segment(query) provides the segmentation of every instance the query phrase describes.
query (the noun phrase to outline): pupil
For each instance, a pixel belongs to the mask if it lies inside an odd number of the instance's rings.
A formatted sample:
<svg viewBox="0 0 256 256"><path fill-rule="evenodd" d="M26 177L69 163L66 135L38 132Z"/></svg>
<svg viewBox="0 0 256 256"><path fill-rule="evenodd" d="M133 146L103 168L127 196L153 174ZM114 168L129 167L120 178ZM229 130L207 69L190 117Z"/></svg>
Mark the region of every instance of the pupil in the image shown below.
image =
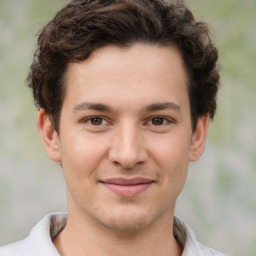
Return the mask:
<svg viewBox="0 0 256 256"><path fill-rule="evenodd" d="M162 125L163 123L163 118L154 118L152 121L153 124L156 125Z"/></svg>
<svg viewBox="0 0 256 256"><path fill-rule="evenodd" d="M94 118L91 120L91 122L94 126L95 125L101 125L102 123L102 118L98 117Z"/></svg>

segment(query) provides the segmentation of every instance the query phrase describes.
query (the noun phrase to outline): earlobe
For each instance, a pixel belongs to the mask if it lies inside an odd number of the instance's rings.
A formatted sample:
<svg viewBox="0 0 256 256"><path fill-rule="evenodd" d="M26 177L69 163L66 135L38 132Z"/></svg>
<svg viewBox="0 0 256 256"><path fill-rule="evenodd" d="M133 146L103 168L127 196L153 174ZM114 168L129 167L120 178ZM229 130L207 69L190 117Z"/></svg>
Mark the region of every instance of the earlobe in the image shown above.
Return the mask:
<svg viewBox="0 0 256 256"><path fill-rule="evenodd" d="M43 144L50 159L56 162L61 162L61 157L59 143L59 139L58 135L51 122L49 116L45 113L44 109L40 109L37 120L37 126L41 136Z"/></svg>
<svg viewBox="0 0 256 256"><path fill-rule="evenodd" d="M193 134L191 146L190 151L190 162L193 162L198 160L203 153L204 151L208 128L209 122L209 115L205 115L198 118L196 129Z"/></svg>

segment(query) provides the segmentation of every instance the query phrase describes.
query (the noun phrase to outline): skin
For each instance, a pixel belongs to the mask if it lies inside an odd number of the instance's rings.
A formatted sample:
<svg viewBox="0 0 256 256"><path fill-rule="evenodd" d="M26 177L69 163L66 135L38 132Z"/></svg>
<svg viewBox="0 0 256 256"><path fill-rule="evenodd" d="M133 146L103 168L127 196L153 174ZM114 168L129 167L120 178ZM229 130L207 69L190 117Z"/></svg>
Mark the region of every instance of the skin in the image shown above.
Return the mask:
<svg viewBox="0 0 256 256"><path fill-rule="evenodd" d="M68 209L69 215L66 228L58 235L54 242L61 255L147 255L176 256L182 254L182 250L174 238L172 231L175 202L185 183L189 162L197 160L203 152L208 127L209 115L198 118L196 130L192 132L187 82L187 78L180 53L174 46L164 47L142 44L135 44L128 48L109 46L96 50L86 61L70 64L66 75L66 92L61 113L59 135L55 130L43 109L38 114L38 125L48 156L56 162L62 162L64 175L68 191ZM109 185L108 180L115 178L127 180L136 179L145 179L151 181L141 190L136 187Z"/></svg>

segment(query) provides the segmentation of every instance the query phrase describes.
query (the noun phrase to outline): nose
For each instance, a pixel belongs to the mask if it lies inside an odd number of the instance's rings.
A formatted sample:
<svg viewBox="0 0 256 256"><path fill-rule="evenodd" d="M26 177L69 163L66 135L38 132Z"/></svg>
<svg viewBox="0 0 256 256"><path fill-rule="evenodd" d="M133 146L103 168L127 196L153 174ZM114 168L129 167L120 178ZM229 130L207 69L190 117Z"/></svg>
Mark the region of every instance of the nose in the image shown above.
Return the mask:
<svg viewBox="0 0 256 256"><path fill-rule="evenodd" d="M120 126L113 135L112 144L109 153L109 158L111 162L122 167L123 168L128 169L135 168L136 165L140 165L146 161L148 156L146 148L145 139L144 141L143 137L135 126L136 125L126 125Z"/></svg>

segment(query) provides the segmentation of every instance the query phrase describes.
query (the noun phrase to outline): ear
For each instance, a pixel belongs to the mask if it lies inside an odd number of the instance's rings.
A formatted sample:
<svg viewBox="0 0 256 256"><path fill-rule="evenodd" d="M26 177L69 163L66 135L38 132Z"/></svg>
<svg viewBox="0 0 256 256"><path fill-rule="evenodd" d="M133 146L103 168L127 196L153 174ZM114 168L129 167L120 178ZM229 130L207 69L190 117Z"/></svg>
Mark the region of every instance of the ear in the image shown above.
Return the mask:
<svg viewBox="0 0 256 256"><path fill-rule="evenodd" d="M59 138L57 133L55 129L50 120L49 116L45 113L44 109L40 109L37 120L37 126L41 136L43 144L50 159L56 162L61 162L61 156L60 151Z"/></svg>
<svg viewBox="0 0 256 256"><path fill-rule="evenodd" d="M198 118L197 125L192 137L192 141L190 149L190 159L189 157L190 162L193 162L198 160L203 153L204 151L208 128L209 122L209 116L208 114Z"/></svg>

